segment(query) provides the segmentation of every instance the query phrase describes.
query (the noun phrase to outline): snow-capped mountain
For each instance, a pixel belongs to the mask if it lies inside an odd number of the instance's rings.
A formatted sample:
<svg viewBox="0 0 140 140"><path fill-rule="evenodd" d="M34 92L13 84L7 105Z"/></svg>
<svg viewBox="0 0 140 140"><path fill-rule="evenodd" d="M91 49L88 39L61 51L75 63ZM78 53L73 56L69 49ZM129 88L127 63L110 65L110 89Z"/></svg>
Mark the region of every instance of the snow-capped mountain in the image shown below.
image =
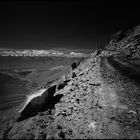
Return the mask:
<svg viewBox="0 0 140 140"><path fill-rule="evenodd" d="M72 51L66 52L61 50L61 51L51 49L47 50L43 50L31 49L22 49L24 50L20 49L6 49L0 48L0 56L28 56L32 57L39 56L41 57L46 56L54 56L69 57L85 57L90 56L90 53L86 54L88 53L81 53Z"/></svg>

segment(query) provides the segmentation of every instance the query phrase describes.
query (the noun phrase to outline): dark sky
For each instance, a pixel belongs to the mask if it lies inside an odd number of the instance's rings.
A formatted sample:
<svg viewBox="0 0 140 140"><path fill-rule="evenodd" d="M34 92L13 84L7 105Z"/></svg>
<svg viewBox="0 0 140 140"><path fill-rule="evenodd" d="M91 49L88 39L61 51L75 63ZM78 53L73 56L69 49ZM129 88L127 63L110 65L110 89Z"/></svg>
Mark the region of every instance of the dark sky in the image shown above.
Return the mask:
<svg viewBox="0 0 140 140"><path fill-rule="evenodd" d="M116 32L121 29L127 29L140 24L140 18L139 13L140 13L138 1L124 1L112 0L94 0L93 2L87 1L68 1L33 1L6 1L0 2L0 48L31 48L40 49L55 48L78 49L94 49L97 44L107 45L110 39L110 36Z"/></svg>

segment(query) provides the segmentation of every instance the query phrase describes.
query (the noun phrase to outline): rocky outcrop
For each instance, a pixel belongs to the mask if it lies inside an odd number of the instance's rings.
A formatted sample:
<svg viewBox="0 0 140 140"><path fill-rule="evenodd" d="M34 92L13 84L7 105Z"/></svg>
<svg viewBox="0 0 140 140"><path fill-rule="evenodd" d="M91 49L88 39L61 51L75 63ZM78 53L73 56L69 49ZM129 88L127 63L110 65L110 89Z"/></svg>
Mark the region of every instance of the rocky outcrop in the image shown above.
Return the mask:
<svg viewBox="0 0 140 140"><path fill-rule="evenodd" d="M42 112L48 110L48 109L52 109L57 102L59 102L60 98L64 95L60 95L54 96L54 94L56 90L56 85L53 86L49 88L39 96L35 97L31 100L27 104L22 110L21 112L20 110L20 118L19 116L18 121L21 121L33 116L37 115L39 113L37 112Z"/></svg>
<svg viewBox="0 0 140 140"><path fill-rule="evenodd" d="M84 59L79 65L69 72L62 76L60 80L49 85L48 90L37 99L34 99L27 107L25 112L31 116L14 123L6 133L3 138L14 139L23 139L27 138L36 139L135 139L140 139L140 112L139 108L140 96L140 82L130 76L129 74L134 72L136 77L140 74L139 70L135 72L137 66L134 61L134 59L132 63L132 59L127 59L127 52L128 48L124 46L121 50L115 48L112 43L112 47L107 45L107 50L99 53L96 51L92 54L90 58ZM115 41L120 44L130 37L124 33L121 37L122 32L118 33ZM137 53L133 54L128 57L132 58L138 58ZM128 69L128 68L132 69L125 74L124 69ZM138 34L138 31L135 27L135 33ZM32 116L32 112L36 112L34 116ZM121 53L125 54L125 58Z"/></svg>

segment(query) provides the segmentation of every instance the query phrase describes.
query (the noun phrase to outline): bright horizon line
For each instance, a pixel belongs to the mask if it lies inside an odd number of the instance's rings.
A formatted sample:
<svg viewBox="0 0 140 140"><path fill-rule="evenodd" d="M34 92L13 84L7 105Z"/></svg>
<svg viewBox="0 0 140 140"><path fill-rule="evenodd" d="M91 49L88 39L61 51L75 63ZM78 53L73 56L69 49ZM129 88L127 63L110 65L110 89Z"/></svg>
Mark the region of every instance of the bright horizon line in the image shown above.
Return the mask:
<svg viewBox="0 0 140 140"><path fill-rule="evenodd" d="M64 51L62 50L74 51L72 50L77 51L83 51L81 50L86 51L92 51L96 49L85 49L81 48L83 49L78 48L74 49L64 48L48 48L50 47L46 48L39 48L41 49L37 48L14 48L4 47L0 47L0 49L4 49L2 50L6 49L17 50L60 50Z"/></svg>

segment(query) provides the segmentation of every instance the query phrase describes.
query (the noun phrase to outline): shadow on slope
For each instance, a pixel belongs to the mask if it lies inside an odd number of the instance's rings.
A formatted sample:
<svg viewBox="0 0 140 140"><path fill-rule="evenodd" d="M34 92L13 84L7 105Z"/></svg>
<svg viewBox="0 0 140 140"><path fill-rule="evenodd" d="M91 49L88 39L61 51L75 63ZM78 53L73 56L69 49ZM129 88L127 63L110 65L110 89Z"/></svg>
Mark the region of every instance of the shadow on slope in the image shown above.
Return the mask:
<svg viewBox="0 0 140 140"><path fill-rule="evenodd" d="M125 66L122 64L114 60L114 58L112 56L108 58L108 60L109 64L110 64L116 69L122 73L122 74L127 76L131 79L132 79L138 83L140 84L140 65L138 66L139 65L134 65L133 63L134 67L128 65L127 67L125 64ZM130 64L130 63L131 62L127 63Z"/></svg>

